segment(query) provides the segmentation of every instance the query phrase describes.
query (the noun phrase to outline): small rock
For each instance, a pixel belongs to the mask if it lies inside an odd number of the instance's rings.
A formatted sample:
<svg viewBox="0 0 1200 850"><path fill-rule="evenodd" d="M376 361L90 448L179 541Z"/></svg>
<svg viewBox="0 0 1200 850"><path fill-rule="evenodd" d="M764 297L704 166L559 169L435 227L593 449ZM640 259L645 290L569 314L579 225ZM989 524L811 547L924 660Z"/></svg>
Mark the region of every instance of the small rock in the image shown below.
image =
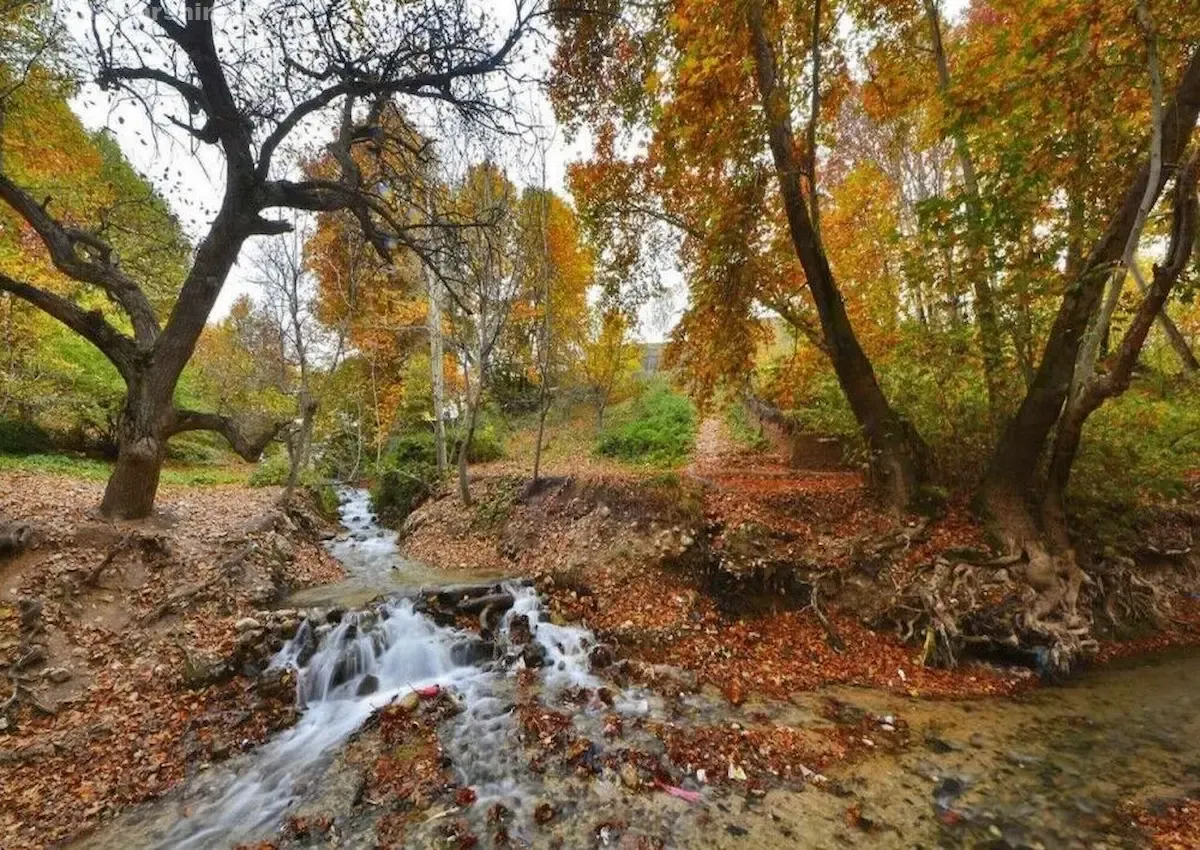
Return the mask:
<svg viewBox="0 0 1200 850"><path fill-rule="evenodd" d="M44 674L46 679L55 684L60 684L65 682L72 678L72 674L70 670L60 667L47 669Z"/></svg>
<svg viewBox="0 0 1200 850"><path fill-rule="evenodd" d="M252 617L246 617L239 620L235 623L235 629L239 634L253 630L258 630L262 628L261 623L256 619Z"/></svg>
<svg viewBox="0 0 1200 850"><path fill-rule="evenodd" d="M749 834L746 828L736 825L730 824L726 826L726 832L732 836L743 837Z"/></svg>
<svg viewBox="0 0 1200 850"><path fill-rule="evenodd" d="M546 665L546 650L540 643L532 642L526 645L522 651L521 657L528 668L537 668Z"/></svg>
<svg viewBox="0 0 1200 850"><path fill-rule="evenodd" d="M356 690L356 696L360 697L367 696L376 692L379 687L379 680L375 675L367 674L360 682Z"/></svg>
<svg viewBox="0 0 1200 850"><path fill-rule="evenodd" d="M400 698L397 702L398 707L404 711L411 712L416 711L420 703L420 696L414 691L410 691Z"/></svg>
<svg viewBox="0 0 1200 850"><path fill-rule="evenodd" d="M611 666L615 660L615 655L611 647L606 644L597 644L591 648L588 654L589 664L590 669L594 672Z"/></svg>
<svg viewBox="0 0 1200 850"><path fill-rule="evenodd" d="M619 774L622 784L631 789L637 789L641 784L641 780L637 768L629 762L625 762L620 767Z"/></svg>

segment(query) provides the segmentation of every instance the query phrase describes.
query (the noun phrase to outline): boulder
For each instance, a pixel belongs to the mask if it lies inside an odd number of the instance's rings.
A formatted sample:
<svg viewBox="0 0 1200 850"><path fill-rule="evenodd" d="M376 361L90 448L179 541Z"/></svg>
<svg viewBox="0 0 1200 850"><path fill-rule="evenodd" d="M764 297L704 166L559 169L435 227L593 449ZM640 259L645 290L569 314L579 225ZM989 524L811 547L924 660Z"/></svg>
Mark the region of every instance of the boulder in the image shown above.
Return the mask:
<svg viewBox="0 0 1200 850"><path fill-rule="evenodd" d="M481 664L494 659L495 655L495 645L490 641L477 638L463 641L451 647L451 659L455 664L463 666Z"/></svg>
<svg viewBox="0 0 1200 850"><path fill-rule="evenodd" d="M262 628L260 621L252 617L246 617L239 620L235 623L235 629L239 634L255 630L261 630Z"/></svg>

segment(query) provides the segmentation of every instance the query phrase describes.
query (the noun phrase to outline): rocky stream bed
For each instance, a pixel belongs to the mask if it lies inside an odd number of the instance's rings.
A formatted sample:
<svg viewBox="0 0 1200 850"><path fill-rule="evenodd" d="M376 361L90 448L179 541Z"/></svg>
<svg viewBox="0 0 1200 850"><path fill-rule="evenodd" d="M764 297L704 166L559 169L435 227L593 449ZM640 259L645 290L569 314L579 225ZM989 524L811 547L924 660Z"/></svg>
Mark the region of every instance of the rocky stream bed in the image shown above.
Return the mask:
<svg viewBox="0 0 1200 850"><path fill-rule="evenodd" d="M1140 847L1145 843L1129 808L1163 806L1200 789L1200 653L1184 652L1083 674L1067 684L1003 700L935 701L847 686L799 693L787 700L754 697L733 707L714 686L700 686L687 672L624 660L585 629L549 616L533 587L509 576L437 573L399 556L395 534L376 526L363 493L350 491L341 510L346 531L328 545L350 574L347 582L310 590L238 624L240 640L268 677L296 690L299 721L258 748L199 771L176 792L123 814L75 846L80 848L505 847Z"/></svg>

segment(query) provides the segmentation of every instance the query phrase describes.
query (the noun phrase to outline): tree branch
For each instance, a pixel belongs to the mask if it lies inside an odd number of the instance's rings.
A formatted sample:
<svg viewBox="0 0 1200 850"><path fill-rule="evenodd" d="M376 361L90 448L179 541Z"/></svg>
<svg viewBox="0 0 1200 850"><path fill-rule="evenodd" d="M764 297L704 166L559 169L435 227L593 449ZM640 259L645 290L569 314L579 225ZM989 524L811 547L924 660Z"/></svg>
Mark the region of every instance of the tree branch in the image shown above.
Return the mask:
<svg viewBox="0 0 1200 850"><path fill-rule="evenodd" d="M0 291L9 292L46 313L88 340L108 358L127 381L131 378L137 354L136 344L107 322L99 311L86 311L73 302L55 294L14 279L0 271Z"/></svg>
<svg viewBox="0 0 1200 850"><path fill-rule="evenodd" d="M0 174L0 197L37 232L57 269L76 281L97 286L110 295L127 313L132 323L136 340L146 346L152 345L159 333L159 324L149 301L137 283L119 268L117 258L110 245L92 233L65 226L48 213L45 204L40 204L4 174ZM77 249L82 245L90 256L82 257Z"/></svg>
<svg viewBox="0 0 1200 850"><path fill-rule="evenodd" d="M252 436L245 434L231 418L215 413L206 413L176 408L173 413L171 421L166 429L166 436L170 437L186 431L211 431L221 434L240 457L251 462L256 461L266 447L288 423L284 420L272 423L260 433Z"/></svg>

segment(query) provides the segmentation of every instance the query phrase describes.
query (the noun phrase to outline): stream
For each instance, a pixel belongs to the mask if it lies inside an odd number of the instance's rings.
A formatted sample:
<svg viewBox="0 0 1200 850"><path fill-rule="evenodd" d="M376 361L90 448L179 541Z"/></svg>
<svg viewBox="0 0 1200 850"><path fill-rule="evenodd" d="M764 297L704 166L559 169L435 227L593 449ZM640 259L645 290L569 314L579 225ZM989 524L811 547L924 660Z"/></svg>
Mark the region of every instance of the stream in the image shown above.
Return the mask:
<svg viewBox="0 0 1200 850"><path fill-rule="evenodd" d="M1019 699L936 702L846 686L797 695L789 701L750 700L735 709L712 687L671 701L641 688L619 688L588 671L588 652L596 640L585 628L550 623L533 589L511 581L502 587L514 600L497 627L496 645L504 645L515 617L525 616L547 659L540 671L540 700L571 714L575 729L603 749L637 748L664 758L662 744L640 729L644 719L694 726L779 724L820 733L831 731L830 699L856 718L904 718L910 743L897 751L875 751L810 782L787 781L758 794L732 783L717 787L688 776L681 784L699 794L697 802L646 789L631 793L607 768L594 774L531 770L514 713L519 665L478 657L471 649L478 637L457 627L438 625L398 596L365 604L368 595L447 583L445 575L399 557L396 535L376 525L364 492L348 491L341 511L347 533L328 544L351 578L308 599L337 600L349 608L337 622L306 621L271 663L298 669L299 722L258 749L202 771L175 793L126 813L75 846L89 848L217 849L273 838L286 815L327 812L338 818L338 847L375 848L372 820L349 813L361 809L362 775L340 757L345 745L378 707L433 684L452 693L461 710L438 726L439 740L459 783L478 795L463 816L479 836L487 836L486 811L499 801L512 813L511 847L867 847L1110 848L1142 846L1119 805L1131 799L1144 804L1200 792L1200 652L1177 653L1084 674L1066 686L1040 689ZM442 847L441 822L434 811L411 828L405 846ZM614 693L613 706L567 704L565 695L604 686ZM625 731L605 741L599 729L605 711L623 717ZM549 825L536 825L532 812L539 801L552 801L558 814ZM454 577L491 581L494 575Z"/></svg>

